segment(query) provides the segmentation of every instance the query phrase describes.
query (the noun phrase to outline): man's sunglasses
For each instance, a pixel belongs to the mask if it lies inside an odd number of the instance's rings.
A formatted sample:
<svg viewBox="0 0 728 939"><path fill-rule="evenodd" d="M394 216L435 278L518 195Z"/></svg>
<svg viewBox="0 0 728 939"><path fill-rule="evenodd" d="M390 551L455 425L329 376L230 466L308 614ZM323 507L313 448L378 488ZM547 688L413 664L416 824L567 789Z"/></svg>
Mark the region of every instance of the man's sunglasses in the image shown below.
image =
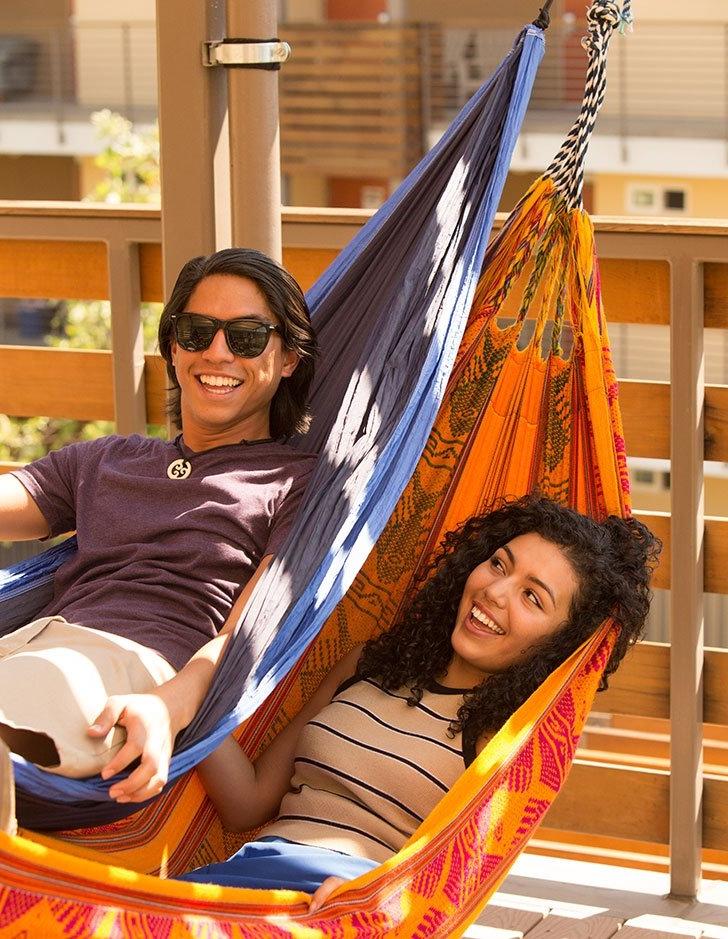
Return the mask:
<svg viewBox="0 0 728 939"><path fill-rule="evenodd" d="M277 324L264 323L257 320L245 318L224 321L206 315L185 312L171 315L175 338L180 347L189 352L200 352L209 348L218 330L223 330L229 350L237 356L252 358L258 356L265 350L272 332L282 332Z"/></svg>

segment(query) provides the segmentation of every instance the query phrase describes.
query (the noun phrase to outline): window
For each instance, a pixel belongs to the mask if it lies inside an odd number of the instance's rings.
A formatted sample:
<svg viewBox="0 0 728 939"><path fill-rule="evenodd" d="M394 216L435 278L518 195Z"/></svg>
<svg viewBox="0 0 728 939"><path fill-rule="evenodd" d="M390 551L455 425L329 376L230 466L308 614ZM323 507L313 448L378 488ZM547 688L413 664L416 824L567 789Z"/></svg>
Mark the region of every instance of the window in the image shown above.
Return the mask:
<svg viewBox="0 0 728 939"><path fill-rule="evenodd" d="M633 208L653 210L657 201L657 194L654 189L637 188L632 191L630 201Z"/></svg>
<svg viewBox="0 0 728 939"><path fill-rule="evenodd" d="M685 213L687 211L688 195L687 190L676 185L666 186L636 183L627 186L626 208L628 213L640 215L671 214Z"/></svg>
<svg viewBox="0 0 728 939"><path fill-rule="evenodd" d="M686 195L685 190L679 189L665 189L663 192L663 205L666 210L671 211L685 211L686 205Z"/></svg>

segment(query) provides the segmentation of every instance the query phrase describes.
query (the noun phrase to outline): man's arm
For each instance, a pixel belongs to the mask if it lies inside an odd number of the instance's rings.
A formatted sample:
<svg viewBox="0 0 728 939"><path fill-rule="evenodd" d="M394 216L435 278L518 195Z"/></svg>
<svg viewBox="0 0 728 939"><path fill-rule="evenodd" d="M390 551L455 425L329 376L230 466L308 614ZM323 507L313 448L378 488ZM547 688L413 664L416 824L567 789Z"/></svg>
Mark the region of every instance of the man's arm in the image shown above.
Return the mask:
<svg viewBox="0 0 728 939"><path fill-rule="evenodd" d="M197 767L199 776L225 827L231 831L244 831L265 823L278 813L281 801L290 788L299 739L306 724L322 711L330 702L340 684L355 673L362 647L357 645L327 673L316 691L294 719L276 736L261 756L252 763L244 753L233 737L227 737L218 748Z"/></svg>
<svg viewBox="0 0 728 939"><path fill-rule="evenodd" d="M37 539L47 537L50 533L49 525L36 503L18 478L11 474L2 474L0 478L0 540L15 541Z"/></svg>
<svg viewBox="0 0 728 939"><path fill-rule="evenodd" d="M110 696L104 709L89 730L91 736L104 737L116 723L126 729L127 739L124 745L102 771L102 778L107 779L120 772L136 758L141 757L141 763L128 778L115 785L111 791L118 801L144 801L159 793L166 782L175 737L195 716L211 683L214 672L226 648L230 635L258 581L274 558L267 554L239 595L220 634L205 644L173 678L148 694Z"/></svg>

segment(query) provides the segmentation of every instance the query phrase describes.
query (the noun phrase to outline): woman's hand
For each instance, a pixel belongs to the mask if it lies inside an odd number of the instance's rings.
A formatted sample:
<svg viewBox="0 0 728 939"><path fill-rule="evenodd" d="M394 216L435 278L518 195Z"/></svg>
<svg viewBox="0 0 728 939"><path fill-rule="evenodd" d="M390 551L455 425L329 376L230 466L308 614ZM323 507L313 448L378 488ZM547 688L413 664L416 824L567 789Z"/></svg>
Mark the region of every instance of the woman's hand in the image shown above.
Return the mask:
<svg viewBox="0 0 728 939"><path fill-rule="evenodd" d="M115 725L123 727L127 734L126 742L100 773L103 779L108 779L120 772L137 757L141 758L140 764L126 779L114 784L109 791L109 796L119 802L141 802L159 794L166 783L175 734L167 704L159 695L151 693L110 696L103 710L88 731L90 736L105 737Z"/></svg>
<svg viewBox="0 0 728 939"><path fill-rule="evenodd" d="M345 879L335 876L331 876L326 879L315 892L312 896L309 908L309 913L314 913L319 910L332 893L339 887L347 882Z"/></svg>

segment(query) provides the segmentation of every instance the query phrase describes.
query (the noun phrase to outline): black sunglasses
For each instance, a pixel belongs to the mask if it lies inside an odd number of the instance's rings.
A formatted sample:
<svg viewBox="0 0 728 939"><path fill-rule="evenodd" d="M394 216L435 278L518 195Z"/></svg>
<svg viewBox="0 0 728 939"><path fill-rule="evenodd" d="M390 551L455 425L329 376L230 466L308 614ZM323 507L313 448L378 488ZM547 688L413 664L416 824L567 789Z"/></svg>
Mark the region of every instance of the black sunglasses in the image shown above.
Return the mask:
<svg viewBox="0 0 728 939"><path fill-rule="evenodd" d="M266 349L271 332L282 332L277 324L264 323L254 319L242 318L224 321L205 315L186 312L172 315L171 319L173 324L175 338L180 347L189 352L199 352L209 348L218 330L223 330L229 350L237 356L252 358L258 356Z"/></svg>

